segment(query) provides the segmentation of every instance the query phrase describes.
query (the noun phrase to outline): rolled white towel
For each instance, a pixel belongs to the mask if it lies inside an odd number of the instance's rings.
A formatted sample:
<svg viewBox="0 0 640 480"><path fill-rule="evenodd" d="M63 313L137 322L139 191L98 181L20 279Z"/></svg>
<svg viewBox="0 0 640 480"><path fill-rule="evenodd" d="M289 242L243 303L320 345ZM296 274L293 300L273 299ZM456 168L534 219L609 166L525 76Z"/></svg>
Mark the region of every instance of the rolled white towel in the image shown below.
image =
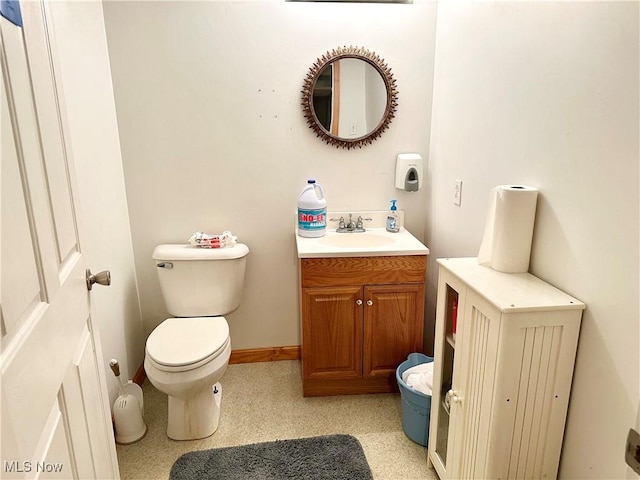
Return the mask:
<svg viewBox="0 0 640 480"><path fill-rule="evenodd" d="M405 370L402 374L402 379L406 384L408 376L414 373L426 373L430 372L432 377L433 375L434 362L430 362L428 363L424 363L416 365Z"/></svg>
<svg viewBox="0 0 640 480"><path fill-rule="evenodd" d="M432 395L433 381L433 376L432 372L428 373L414 373L409 375L407 379L407 385L415 390L423 393L427 395Z"/></svg>

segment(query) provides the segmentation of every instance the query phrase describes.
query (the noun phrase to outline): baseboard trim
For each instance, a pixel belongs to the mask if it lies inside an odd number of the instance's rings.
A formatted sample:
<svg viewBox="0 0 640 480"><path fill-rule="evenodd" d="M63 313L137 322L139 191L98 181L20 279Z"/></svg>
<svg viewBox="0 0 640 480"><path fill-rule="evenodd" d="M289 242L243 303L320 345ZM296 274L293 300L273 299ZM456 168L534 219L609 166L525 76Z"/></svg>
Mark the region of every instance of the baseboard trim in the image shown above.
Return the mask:
<svg viewBox="0 0 640 480"><path fill-rule="evenodd" d="M287 360L296 360L300 359L300 346L286 346L284 347L273 347L253 349L235 350L232 351L229 363L232 364L247 363L276 361Z"/></svg>
<svg viewBox="0 0 640 480"><path fill-rule="evenodd" d="M144 364L141 364L140 366L133 377L132 381L137 384L141 386L146 378L146 373L144 369Z"/></svg>
<svg viewBox="0 0 640 480"><path fill-rule="evenodd" d="M255 349L233 350L231 353L229 364L254 363L287 360L300 360L300 346L287 346L285 347L272 347ZM147 378L143 362L136 372L132 380L135 383L141 386L146 378Z"/></svg>

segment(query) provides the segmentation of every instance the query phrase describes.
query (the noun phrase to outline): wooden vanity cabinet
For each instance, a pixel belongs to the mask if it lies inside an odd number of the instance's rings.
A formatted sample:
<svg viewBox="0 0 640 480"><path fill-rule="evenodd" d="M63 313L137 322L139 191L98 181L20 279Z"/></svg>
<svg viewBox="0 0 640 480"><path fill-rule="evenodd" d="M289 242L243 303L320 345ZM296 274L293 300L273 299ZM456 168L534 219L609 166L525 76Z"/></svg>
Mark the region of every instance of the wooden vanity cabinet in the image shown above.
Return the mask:
<svg viewBox="0 0 640 480"><path fill-rule="evenodd" d="M398 390L394 371L409 353L423 351L424 296L427 255L409 256L326 258L300 259L303 391L305 396L393 392Z"/></svg>

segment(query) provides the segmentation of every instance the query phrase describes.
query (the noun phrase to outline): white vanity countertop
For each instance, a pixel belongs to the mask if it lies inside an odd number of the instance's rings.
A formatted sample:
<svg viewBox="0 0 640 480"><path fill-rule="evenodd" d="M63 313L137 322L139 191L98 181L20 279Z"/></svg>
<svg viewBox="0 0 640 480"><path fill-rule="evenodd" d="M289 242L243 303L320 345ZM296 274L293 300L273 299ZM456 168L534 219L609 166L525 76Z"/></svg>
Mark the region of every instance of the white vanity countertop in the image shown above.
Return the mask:
<svg viewBox="0 0 640 480"><path fill-rule="evenodd" d="M408 231L402 227L398 233L387 232L385 228L376 227L372 228L366 228L366 232L360 233L337 233L335 229L327 229L325 236L314 238L308 238L297 235L297 228L295 232L298 258L352 257L387 256L414 255L429 255L429 249Z"/></svg>

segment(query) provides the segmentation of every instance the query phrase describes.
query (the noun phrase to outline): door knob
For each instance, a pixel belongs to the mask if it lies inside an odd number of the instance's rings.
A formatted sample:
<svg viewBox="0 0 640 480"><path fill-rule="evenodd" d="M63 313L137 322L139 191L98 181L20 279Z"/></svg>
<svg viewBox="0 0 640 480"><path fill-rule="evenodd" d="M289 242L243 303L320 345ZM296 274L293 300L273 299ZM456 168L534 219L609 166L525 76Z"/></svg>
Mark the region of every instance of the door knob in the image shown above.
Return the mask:
<svg viewBox="0 0 640 480"><path fill-rule="evenodd" d="M372 306L373 305L373 301L371 300L367 300L366 304L369 306Z"/></svg>
<svg viewBox="0 0 640 480"><path fill-rule="evenodd" d="M362 305L362 303L363 303L361 299L357 299L359 300L356 300L356 304L358 305Z"/></svg>
<svg viewBox="0 0 640 480"><path fill-rule="evenodd" d="M91 273L90 269L86 269L86 279L87 289L92 290L93 283L98 283L98 284L107 286L111 284L111 280L110 271L108 270L103 271L96 274Z"/></svg>

